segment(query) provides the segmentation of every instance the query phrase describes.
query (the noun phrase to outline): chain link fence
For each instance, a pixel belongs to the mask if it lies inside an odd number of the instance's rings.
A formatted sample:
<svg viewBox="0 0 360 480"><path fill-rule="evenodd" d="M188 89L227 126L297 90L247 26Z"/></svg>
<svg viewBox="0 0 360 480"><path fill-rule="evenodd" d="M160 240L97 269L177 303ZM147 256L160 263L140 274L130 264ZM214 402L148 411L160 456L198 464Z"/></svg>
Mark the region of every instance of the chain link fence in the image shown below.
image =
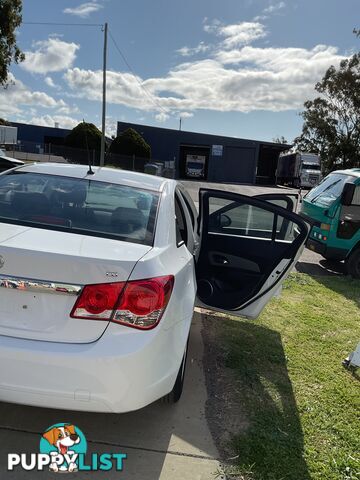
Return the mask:
<svg viewBox="0 0 360 480"><path fill-rule="evenodd" d="M100 159L100 152L95 150L90 150L74 148L55 144L41 144L34 142L23 142L6 147L6 156L29 162L41 162L64 163L81 164L86 165L90 164L93 166L99 165ZM174 160L164 161L153 159L139 157L134 155L130 156L110 153L106 153L105 158L105 166L127 170L152 174L162 176L169 178L175 178L175 164Z"/></svg>

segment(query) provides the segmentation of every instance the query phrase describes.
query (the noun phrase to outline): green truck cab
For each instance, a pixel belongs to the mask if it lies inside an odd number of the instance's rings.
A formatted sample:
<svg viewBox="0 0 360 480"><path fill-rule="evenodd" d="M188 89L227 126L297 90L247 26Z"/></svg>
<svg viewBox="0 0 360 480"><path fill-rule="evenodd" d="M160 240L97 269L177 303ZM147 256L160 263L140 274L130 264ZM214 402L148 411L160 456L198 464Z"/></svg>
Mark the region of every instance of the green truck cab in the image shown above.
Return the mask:
<svg viewBox="0 0 360 480"><path fill-rule="evenodd" d="M314 188L303 198L301 210L301 214L312 223L312 229L307 244L308 248L320 254L326 259L345 260L347 272L355 278L360 278L360 168L340 170L330 173L319 185Z"/></svg>

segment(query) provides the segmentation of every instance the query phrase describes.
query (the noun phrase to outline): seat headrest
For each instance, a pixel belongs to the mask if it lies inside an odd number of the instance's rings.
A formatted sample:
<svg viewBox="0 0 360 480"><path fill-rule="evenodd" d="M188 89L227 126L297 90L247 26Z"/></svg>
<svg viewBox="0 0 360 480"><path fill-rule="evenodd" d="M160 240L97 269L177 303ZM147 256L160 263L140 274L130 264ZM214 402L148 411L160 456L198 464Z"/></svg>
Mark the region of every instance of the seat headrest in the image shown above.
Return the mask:
<svg viewBox="0 0 360 480"><path fill-rule="evenodd" d="M35 192L21 192L15 191L11 204L14 209L19 213L23 215L27 215L32 214L36 215L41 214L48 213L50 207L48 198L44 194Z"/></svg>
<svg viewBox="0 0 360 480"><path fill-rule="evenodd" d="M119 207L112 213L111 223L114 228L115 226L117 230L122 233L130 233L145 226L146 219L141 211L135 208Z"/></svg>

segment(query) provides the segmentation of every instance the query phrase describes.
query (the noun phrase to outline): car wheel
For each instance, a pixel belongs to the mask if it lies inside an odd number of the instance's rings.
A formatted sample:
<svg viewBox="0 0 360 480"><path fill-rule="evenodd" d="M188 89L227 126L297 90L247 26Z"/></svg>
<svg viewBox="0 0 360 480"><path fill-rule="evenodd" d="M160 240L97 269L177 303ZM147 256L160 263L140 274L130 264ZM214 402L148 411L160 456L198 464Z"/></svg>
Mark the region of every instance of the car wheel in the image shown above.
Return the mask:
<svg viewBox="0 0 360 480"><path fill-rule="evenodd" d="M187 342L184 354L179 370L174 386L171 392L164 397L163 399L165 403L172 403L170 404L177 403L180 399L182 394L184 383L185 374L186 368L186 364L188 348L188 340Z"/></svg>
<svg viewBox="0 0 360 480"><path fill-rule="evenodd" d="M360 248L358 248L352 252L346 262L346 265L347 273L353 277L353 278L360 279Z"/></svg>

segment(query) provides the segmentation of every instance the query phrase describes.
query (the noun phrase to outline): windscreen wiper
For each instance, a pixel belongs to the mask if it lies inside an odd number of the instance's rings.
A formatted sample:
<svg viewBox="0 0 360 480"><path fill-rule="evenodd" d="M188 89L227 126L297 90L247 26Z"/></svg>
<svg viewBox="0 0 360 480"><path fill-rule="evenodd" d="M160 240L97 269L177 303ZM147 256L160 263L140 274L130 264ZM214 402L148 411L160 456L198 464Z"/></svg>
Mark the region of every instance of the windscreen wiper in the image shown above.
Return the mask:
<svg viewBox="0 0 360 480"><path fill-rule="evenodd" d="M336 180L336 181L332 183L321 192L317 195L311 200L311 203L313 203L325 192L335 185L341 181L341 179L340 179Z"/></svg>

